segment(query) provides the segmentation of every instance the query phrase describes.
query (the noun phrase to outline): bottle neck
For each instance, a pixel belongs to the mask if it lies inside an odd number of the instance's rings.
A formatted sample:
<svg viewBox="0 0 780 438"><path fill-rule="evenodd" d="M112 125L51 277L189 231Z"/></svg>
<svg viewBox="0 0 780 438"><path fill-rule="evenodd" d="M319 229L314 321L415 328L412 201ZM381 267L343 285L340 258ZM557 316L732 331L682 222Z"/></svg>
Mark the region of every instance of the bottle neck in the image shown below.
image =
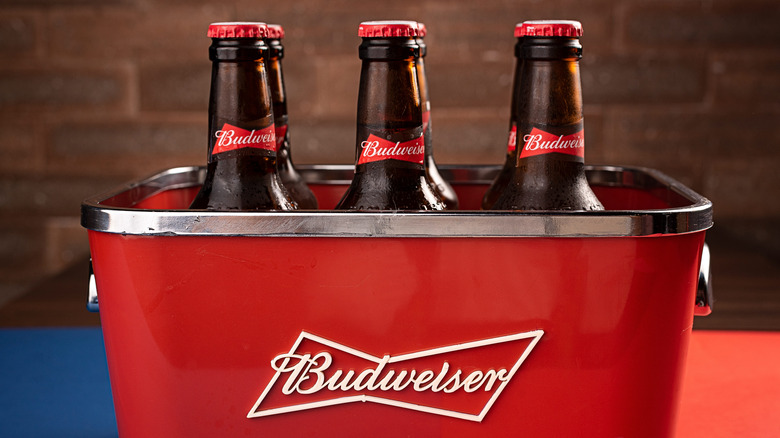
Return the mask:
<svg viewBox="0 0 780 438"><path fill-rule="evenodd" d="M511 94L509 132L507 144L507 160L514 162L516 158L517 138L517 115L516 106L518 99L517 95L519 92L521 80L521 75L523 63L523 57L522 48L523 38L519 37L515 47L515 57L516 57Z"/></svg>
<svg viewBox="0 0 780 438"><path fill-rule="evenodd" d="M283 47L280 41L276 39L268 40L269 51L268 64L268 77L270 90L273 103L273 110L275 119L287 119L286 90L284 80L282 64L282 60L284 56L283 51ZM277 126L280 125L280 120L276 120Z"/></svg>
<svg viewBox="0 0 780 438"><path fill-rule="evenodd" d="M272 102L265 62L268 49L262 39L239 38L237 39L214 39L209 51L212 62L212 75L209 105L209 162L217 162L222 158L239 154L260 155L275 160L276 148Z"/></svg>
<svg viewBox="0 0 780 438"><path fill-rule="evenodd" d="M581 46L576 38L550 38L526 37L519 51L522 54L518 88L514 104L517 126L518 164L525 159L560 159L584 162L584 138L582 108L582 99L579 62L581 55Z"/></svg>
<svg viewBox="0 0 780 438"><path fill-rule="evenodd" d="M288 114L286 98L286 91L283 72L282 61L284 56L283 47L280 40L276 39L269 39L268 44L269 48L268 65L269 86L272 98L276 141L277 145L277 165L280 170L289 171L292 167L292 162L289 151L288 122Z"/></svg>
<svg viewBox="0 0 780 438"><path fill-rule="evenodd" d="M381 163L383 167L399 167L423 170L424 152L423 121L423 111L418 82L418 75L416 61L419 54L419 47L413 38L364 38L359 51L362 62L358 103L356 154L356 168L359 173L378 166L366 166L371 163Z"/></svg>
<svg viewBox="0 0 780 438"><path fill-rule="evenodd" d="M431 107L427 81L424 59L426 52L425 46L419 38L418 43L420 47L420 56L416 58L417 76L421 98L425 151L425 158L430 163L433 159L432 131L430 121L430 113Z"/></svg>

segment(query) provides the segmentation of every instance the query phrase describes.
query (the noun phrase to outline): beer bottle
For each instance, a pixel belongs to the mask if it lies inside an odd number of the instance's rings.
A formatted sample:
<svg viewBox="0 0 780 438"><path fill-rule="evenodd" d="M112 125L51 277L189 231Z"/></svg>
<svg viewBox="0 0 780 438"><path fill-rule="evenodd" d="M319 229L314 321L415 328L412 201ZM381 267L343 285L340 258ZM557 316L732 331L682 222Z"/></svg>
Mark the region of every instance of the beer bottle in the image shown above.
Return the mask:
<svg viewBox="0 0 780 438"><path fill-rule="evenodd" d="M587 183L584 168L584 139L581 86L579 67L582 50L579 39L582 34L581 23L574 21L525 21L520 28L517 36L524 38L521 48L523 58L519 89L515 101L517 120L517 161L512 179L493 206L493 210L602 210L603 207Z"/></svg>
<svg viewBox="0 0 780 438"><path fill-rule="evenodd" d="M191 205L191 209L228 210L290 210L296 208L283 185L276 168L276 143L271 99L268 85L265 61L268 48L264 41L267 36L267 26L263 23L232 22L228 23L214 23L209 26L208 35L213 40L209 50L209 57L212 62L212 74L209 104L209 131L207 172L204 184Z"/></svg>
<svg viewBox="0 0 780 438"><path fill-rule="evenodd" d="M517 121L516 106L517 94L519 90L520 76L522 65L522 44L523 38L519 36L521 23L518 23L515 28L514 34L517 39L515 46L515 56L516 58L511 96L510 115L509 132L506 150L506 156L504 164L486 192L482 200L481 208L488 211L496 201L512 178L514 172L517 159Z"/></svg>
<svg viewBox="0 0 780 438"><path fill-rule="evenodd" d="M284 55L282 41L284 37L284 30L282 26L269 23L267 43L269 47L268 78L272 97L277 151L277 169L283 183L293 200L297 202L299 209L317 209L317 201L314 195L295 168L291 158L290 145L290 134L288 128L287 98L282 66L282 59Z"/></svg>
<svg viewBox="0 0 780 438"><path fill-rule="evenodd" d="M362 61L358 99L356 153L356 165L353 179L336 209L361 210L441 210L445 208L441 199L433 190L425 175L422 106L418 84L415 58L419 57L419 46L416 41L417 33L417 23L413 21L376 21L360 23L358 34L363 40L359 48L359 55Z"/></svg>
<svg viewBox="0 0 780 438"><path fill-rule="evenodd" d="M433 150L432 133L430 115L430 110L431 106L424 60L427 54L427 47L424 41L427 31L426 26L422 23L418 23L418 33L417 42L420 47L420 53L417 62L417 75L423 109L423 124L425 148L425 159L424 163L427 177L433 186L434 191L438 194L444 203L447 209L453 210L458 208L458 200L457 195L450 184L441 175L433 157Z"/></svg>

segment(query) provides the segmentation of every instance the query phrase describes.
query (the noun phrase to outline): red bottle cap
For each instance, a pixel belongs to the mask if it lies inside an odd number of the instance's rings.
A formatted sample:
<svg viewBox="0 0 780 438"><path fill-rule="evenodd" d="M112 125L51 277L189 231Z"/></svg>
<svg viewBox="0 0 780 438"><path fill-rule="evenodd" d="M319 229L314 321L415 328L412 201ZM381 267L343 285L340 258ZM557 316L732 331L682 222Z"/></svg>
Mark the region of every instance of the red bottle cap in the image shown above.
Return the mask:
<svg viewBox="0 0 780 438"><path fill-rule="evenodd" d="M418 37L423 38L426 36L427 32L427 30L425 24L423 23L418 22Z"/></svg>
<svg viewBox="0 0 780 438"><path fill-rule="evenodd" d="M253 22L221 22L217 23L213 23L209 25L207 36L211 38L266 38L268 34L267 26L265 23Z"/></svg>
<svg viewBox="0 0 780 438"><path fill-rule="evenodd" d="M540 37L581 37L583 32L581 23L577 21L567 20L535 20L531 21L526 21L516 26L514 34L517 37L535 36Z"/></svg>
<svg viewBox="0 0 780 438"><path fill-rule="evenodd" d="M359 24L358 37L374 38L389 37L417 37L419 33L418 28L418 23L414 21L370 21Z"/></svg>
<svg viewBox="0 0 780 438"><path fill-rule="evenodd" d="M268 33L268 38L271 39L283 39L285 35L284 30L282 26L277 24L269 24L267 25Z"/></svg>

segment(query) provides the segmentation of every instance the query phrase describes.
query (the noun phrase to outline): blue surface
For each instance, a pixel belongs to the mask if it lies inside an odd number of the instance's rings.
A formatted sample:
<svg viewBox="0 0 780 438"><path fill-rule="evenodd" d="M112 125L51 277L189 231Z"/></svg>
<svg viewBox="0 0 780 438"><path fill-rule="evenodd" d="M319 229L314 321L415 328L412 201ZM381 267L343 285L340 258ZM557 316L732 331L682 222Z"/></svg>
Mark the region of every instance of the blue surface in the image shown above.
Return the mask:
<svg viewBox="0 0 780 438"><path fill-rule="evenodd" d="M117 437L117 429L110 388L105 352L100 328L37 329L0 329L0 437L22 438L29 437L83 438L98 437Z"/></svg>

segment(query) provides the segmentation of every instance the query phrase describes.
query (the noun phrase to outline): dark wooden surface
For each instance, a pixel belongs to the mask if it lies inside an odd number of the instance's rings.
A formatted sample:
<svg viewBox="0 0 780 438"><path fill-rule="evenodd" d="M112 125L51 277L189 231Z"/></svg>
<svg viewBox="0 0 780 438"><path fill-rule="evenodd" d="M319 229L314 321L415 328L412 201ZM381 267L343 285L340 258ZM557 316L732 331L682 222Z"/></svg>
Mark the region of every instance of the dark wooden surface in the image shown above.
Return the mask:
<svg viewBox="0 0 780 438"><path fill-rule="evenodd" d="M712 229L706 236L712 255L713 288L715 299L713 314L705 317L696 317L694 323L695 329L762 330L780 330L780 260L773 256L748 246L739 239ZM88 262L85 258L58 275L45 279L26 293L0 307L0 327L61 326L92 326L100 324L99 315L86 311L86 303L88 283Z"/></svg>

